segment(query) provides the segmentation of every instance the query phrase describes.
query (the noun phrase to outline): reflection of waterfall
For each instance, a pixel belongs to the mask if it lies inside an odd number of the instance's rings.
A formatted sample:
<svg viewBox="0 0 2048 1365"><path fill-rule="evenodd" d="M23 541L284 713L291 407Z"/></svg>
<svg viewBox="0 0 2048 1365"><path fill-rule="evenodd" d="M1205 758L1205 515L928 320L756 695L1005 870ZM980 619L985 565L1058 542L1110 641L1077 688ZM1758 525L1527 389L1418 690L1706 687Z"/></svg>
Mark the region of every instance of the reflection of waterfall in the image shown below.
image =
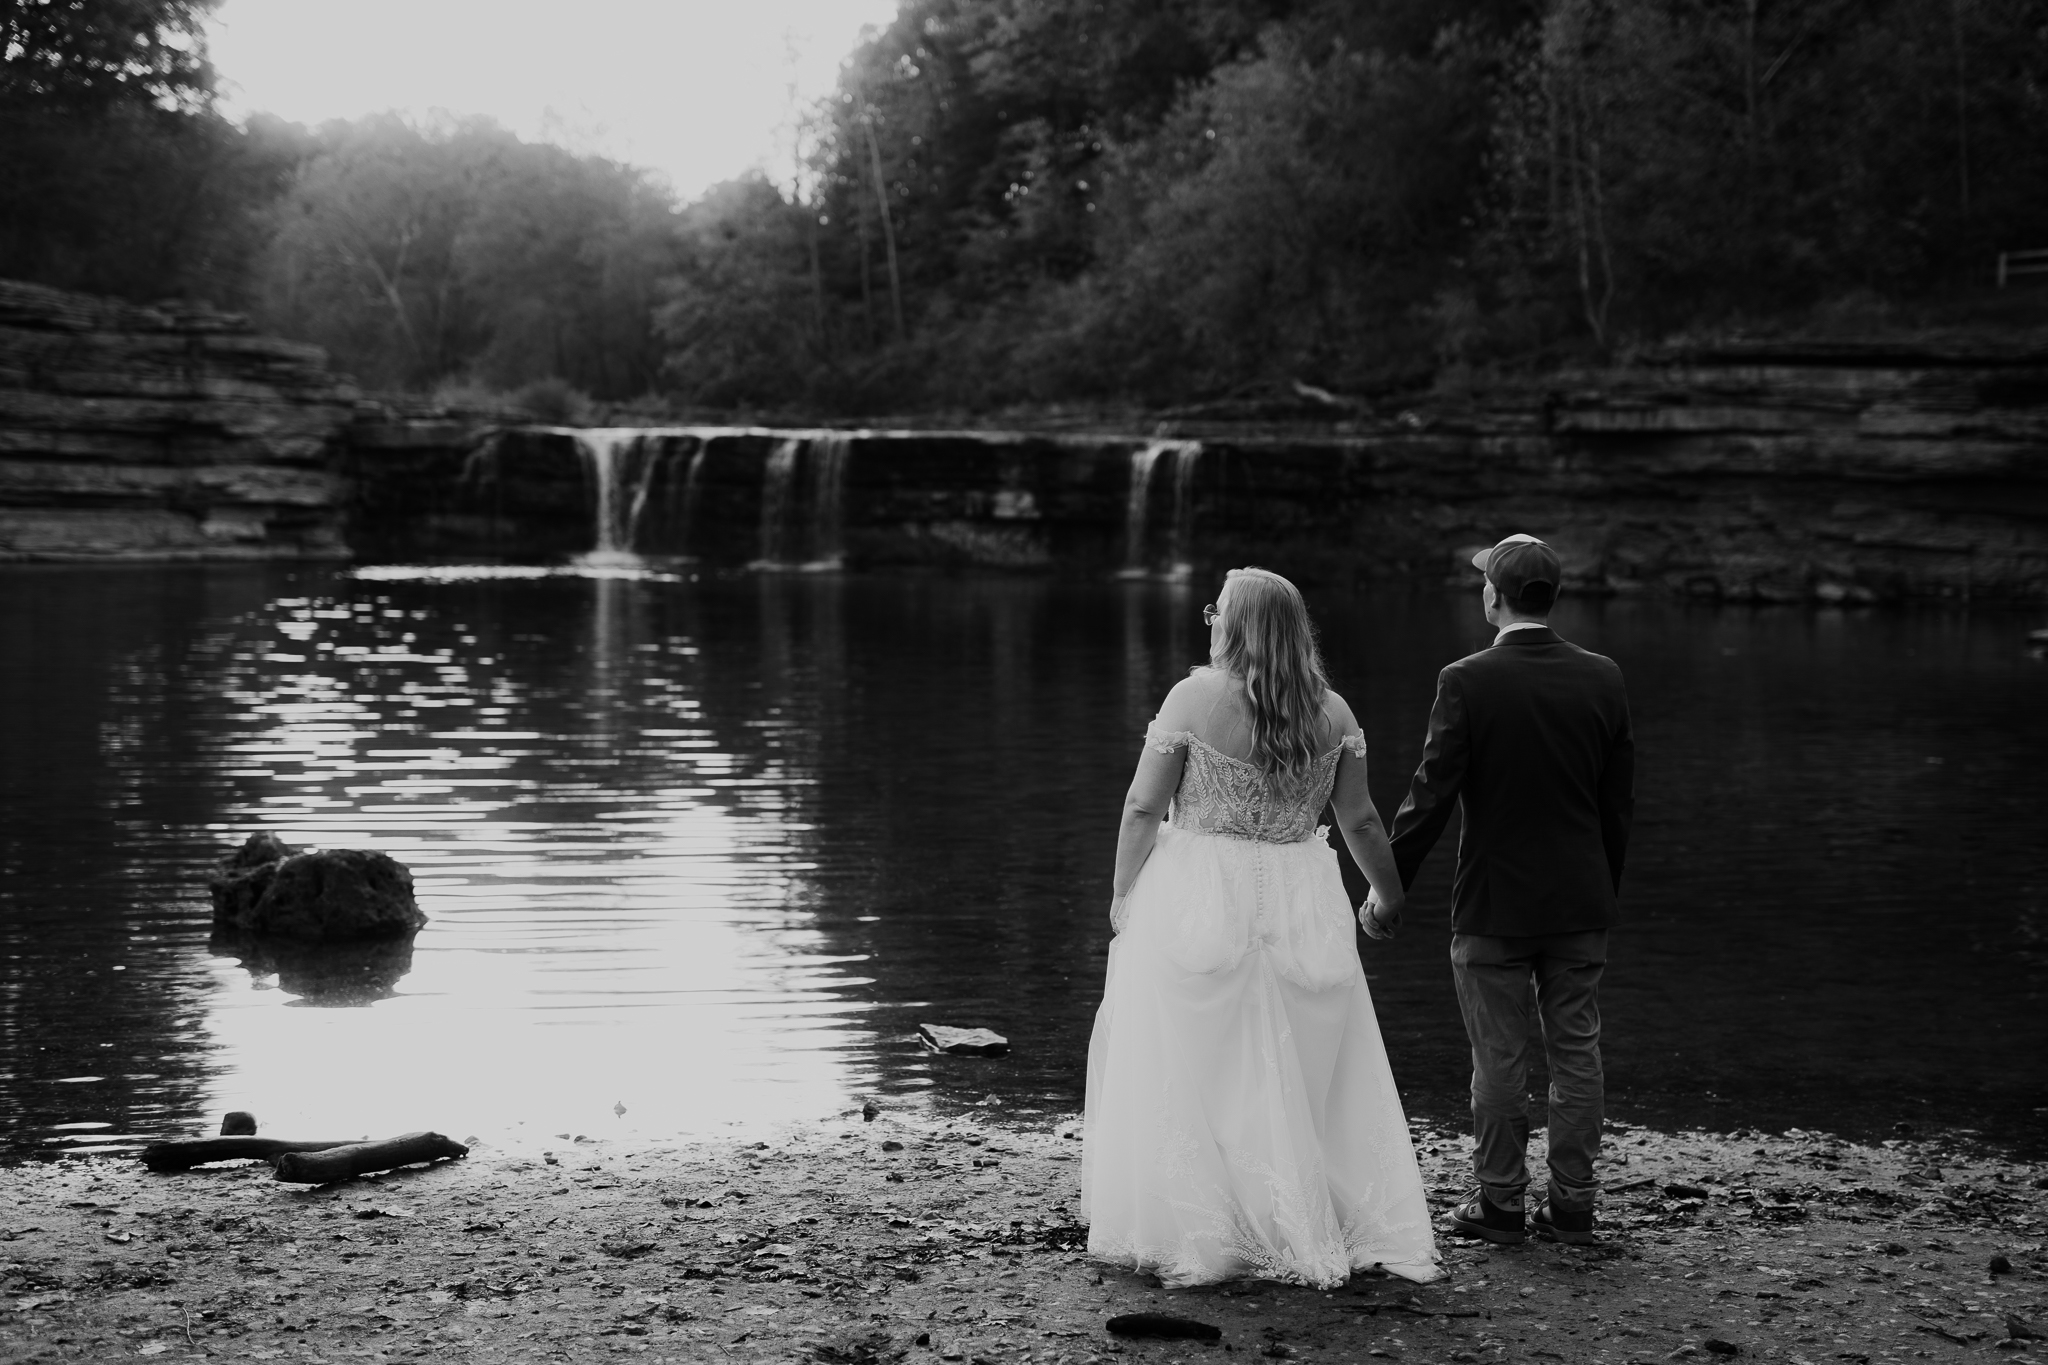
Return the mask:
<svg viewBox="0 0 2048 1365"><path fill-rule="evenodd" d="M804 440L798 436L779 440L764 462L758 562L763 566L779 566L788 564L787 542L798 460Z"/></svg>
<svg viewBox="0 0 2048 1365"><path fill-rule="evenodd" d="M582 561L590 565L627 564L638 561L633 551L634 539L660 459L663 444L655 434L640 429L604 428L571 432L589 470L596 490L595 547Z"/></svg>
<svg viewBox="0 0 2048 1365"><path fill-rule="evenodd" d="M1187 573L1188 540L1192 517L1191 486L1194 468L1202 449L1198 442L1157 440L1131 453L1126 515L1126 547L1123 577L1142 577L1148 572L1147 543L1151 487L1158 462L1162 455L1172 458L1174 474L1174 520L1169 537L1173 573Z"/></svg>
<svg viewBox="0 0 2048 1365"><path fill-rule="evenodd" d="M763 465L758 567L775 569L828 570L840 568L844 553L844 483L853 437L839 433L822 433L810 436L784 438L774 446Z"/></svg>

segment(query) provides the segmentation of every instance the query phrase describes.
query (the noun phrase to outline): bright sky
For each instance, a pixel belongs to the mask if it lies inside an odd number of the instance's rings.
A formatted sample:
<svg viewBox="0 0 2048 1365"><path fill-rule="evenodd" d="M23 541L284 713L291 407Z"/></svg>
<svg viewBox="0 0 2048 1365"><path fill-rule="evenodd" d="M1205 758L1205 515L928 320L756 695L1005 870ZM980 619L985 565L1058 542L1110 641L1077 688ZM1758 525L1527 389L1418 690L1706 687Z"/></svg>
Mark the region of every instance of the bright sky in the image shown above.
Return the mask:
<svg viewBox="0 0 2048 1365"><path fill-rule="evenodd" d="M211 23L211 50L228 112L237 116L263 110L308 125L385 110L488 115L519 135L652 168L666 177L684 200L757 164L779 179L788 178L792 78L804 103L828 92L864 26L886 24L895 14L896 0L553 0L349 0L224 0Z"/></svg>

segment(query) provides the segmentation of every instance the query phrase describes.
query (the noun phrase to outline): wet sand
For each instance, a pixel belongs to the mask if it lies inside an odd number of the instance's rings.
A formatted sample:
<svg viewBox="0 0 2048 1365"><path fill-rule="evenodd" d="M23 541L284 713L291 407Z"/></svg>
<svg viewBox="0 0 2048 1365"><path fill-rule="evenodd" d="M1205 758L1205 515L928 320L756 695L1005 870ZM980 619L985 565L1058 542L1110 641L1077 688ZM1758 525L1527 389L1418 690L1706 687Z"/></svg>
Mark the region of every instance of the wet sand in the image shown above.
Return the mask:
<svg viewBox="0 0 2048 1365"><path fill-rule="evenodd" d="M2006 1159L1964 1135L1857 1145L1814 1134L1609 1133L1599 1245L1489 1247L1443 1238L1447 1278L1424 1288L1366 1273L1335 1293L1255 1282L1169 1292L1149 1276L1089 1262L1078 1223L1079 1125L882 1114L866 1122L858 1112L743 1139L637 1150L573 1139L521 1152L476 1145L467 1159L319 1188L284 1185L253 1163L153 1176L130 1158L28 1163L0 1171L0 1359L50 1361L204 1357L235 1360L678 1361L965 1362L1191 1361L1246 1355L1317 1360L1642 1362L1731 1355L1795 1363L1973 1359L2048 1363L2048 1282L2048 1166ZM1112 1315L1168 1311L1221 1327L1219 1343L1117 1339L1104 1328ZM1465 1190L1465 1140L1415 1125L1433 1203L1445 1207Z"/></svg>

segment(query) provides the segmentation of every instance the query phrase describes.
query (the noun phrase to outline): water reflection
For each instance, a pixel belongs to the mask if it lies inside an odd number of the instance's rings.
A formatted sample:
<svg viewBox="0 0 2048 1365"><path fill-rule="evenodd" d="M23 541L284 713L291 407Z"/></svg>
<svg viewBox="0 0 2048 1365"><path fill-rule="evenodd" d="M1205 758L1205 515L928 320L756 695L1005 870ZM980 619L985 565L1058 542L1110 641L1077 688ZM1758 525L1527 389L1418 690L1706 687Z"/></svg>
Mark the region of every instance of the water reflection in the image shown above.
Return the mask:
<svg viewBox="0 0 2048 1365"><path fill-rule="evenodd" d="M234 958L260 989L270 977L275 988L292 998L288 1004L318 1006L361 1006L396 995L398 982L412 970L414 937L314 943L235 934L216 930L208 941L208 952L217 958Z"/></svg>
<svg viewBox="0 0 2048 1365"><path fill-rule="evenodd" d="M0 711L10 727L0 782L0 1123L16 1145L107 1146L247 1107L273 1132L672 1133L828 1113L857 1093L890 1092L904 1103L1000 1101L1006 1112L1074 1106L1100 977L1114 821L1145 720L1207 643L1197 610L1215 585L768 575L692 581L686 573L234 570L0 574ZM1639 1117L1873 1127L1934 1113L2020 1141L2040 1129L2045 852L2037 828L2048 789L2048 724L2033 703L2043 676L2000 619L1576 603L1560 621L1567 635L1620 657L1632 680L1644 755L1642 831L1608 1005L1616 1110ZM407 952L307 953L209 939L205 866L258 827L298 844L374 846L409 864L430 922ZM1464 595L1398 590L1315 601L1334 677L1367 725L1376 795L1390 811L1416 756L1436 668L1487 638ZM1462 1107L1463 1049L1439 930L1430 926L1367 956L1391 1052L1414 1109L1449 1116ZM1017 1044L1006 1060L930 1059L911 1038L925 1021L995 1026ZM1442 920L1449 846L1420 886L1422 922Z"/></svg>

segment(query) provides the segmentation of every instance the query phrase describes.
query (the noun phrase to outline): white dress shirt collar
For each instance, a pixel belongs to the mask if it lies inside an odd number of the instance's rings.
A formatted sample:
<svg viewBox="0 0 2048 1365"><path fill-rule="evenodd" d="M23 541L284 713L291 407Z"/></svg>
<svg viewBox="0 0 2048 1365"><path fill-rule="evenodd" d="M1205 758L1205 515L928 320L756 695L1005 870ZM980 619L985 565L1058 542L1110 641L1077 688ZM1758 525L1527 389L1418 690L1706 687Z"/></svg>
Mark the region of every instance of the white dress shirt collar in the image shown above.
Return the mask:
<svg viewBox="0 0 2048 1365"><path fill-rule="evenodd" d="M1493 644L1497 645L1503 642L1510 633L1520 630L1543 629L1549 628L1546 622L1537 622L1523 621L1509 624L1500 629Z"/></svg>

